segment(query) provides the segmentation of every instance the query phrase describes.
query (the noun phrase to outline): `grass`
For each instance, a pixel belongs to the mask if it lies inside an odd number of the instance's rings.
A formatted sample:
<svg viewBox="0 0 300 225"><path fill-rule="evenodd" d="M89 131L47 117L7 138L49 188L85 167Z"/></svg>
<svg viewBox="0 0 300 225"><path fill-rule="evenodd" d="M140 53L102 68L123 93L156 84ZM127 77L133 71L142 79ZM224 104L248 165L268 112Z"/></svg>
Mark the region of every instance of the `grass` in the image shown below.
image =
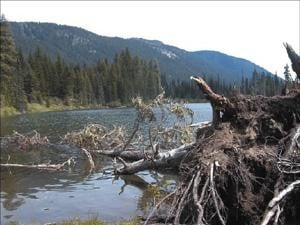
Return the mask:
<svg viewBox="0 0 300 225"><path fill-rule="evenodd" d="M8 106L4 106L6 107L1 107L0 109L0 113L1 117L13 116L16 115L20 114L20 112L18 112L14 107Z"/></svg>
<svg viewBox="0 0 300 225"><path fill-rule="evenodd" d="M84 220L78 219L74 219L66 220L58 224L59 225L105 225L107 224L102 221L96 218L89 218L91 219Z"/></svg>
<svg viewBox="0 0 300 225"><path fill-rule="evenodd" d="M26 113L46 112L53 111L63 111L67 110L84 109L92 109L111 108L122 107L123 105L119 102L112 102L112 103L105 105L107 106L99 105L89 105L85 106L75 105L71 105L69 106L61 104L51 104L48 108L46 104L32 103L28 103ZM21 112L17 111L14 107L8 106L0 108L1 118L4 117L13 116L21 114Z"/></svg>
<svg viewBox="0 0 300 225"><path fill-rule="evenodd" d="M29 113L36 112L40 112L57 111L70 110L76 108L72 106L58 105L50 105L48 108L46 105L35 103L30 103L28 104L27 105L27 112Z"/></svg>

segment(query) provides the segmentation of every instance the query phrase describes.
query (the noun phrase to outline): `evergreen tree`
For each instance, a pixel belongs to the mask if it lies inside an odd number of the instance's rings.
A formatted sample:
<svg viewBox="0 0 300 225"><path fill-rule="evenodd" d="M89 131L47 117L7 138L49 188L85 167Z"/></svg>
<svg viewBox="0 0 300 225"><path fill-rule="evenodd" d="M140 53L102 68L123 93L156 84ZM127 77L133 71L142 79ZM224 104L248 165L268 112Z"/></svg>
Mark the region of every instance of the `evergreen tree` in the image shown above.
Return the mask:
<svg viewBox="0 0 300 225"><path fill-rule="evenodd" d="M17 69L15 74L14 75L14 86L15 86L13 91L15 96L14 97L15 100L14 105L19 111L25 111L27 107L26 106L27 101L28 100L30 100L30 93L27 95L26 94L26 89L30 92L30 88L31 88L30 82L31 76L31 71L22 54L21 50L18 51L17 60ZM26 95L29 97L26 99ZM24 85L28 85L27 87Z"/></svg>
<svg viewBox="0 0 300 225"><path fill-rule="evenodd" d="M1 96L1 106L15 106L16 98L14 91L16 87L16 82L17 64L17 53L15 45L12 36L9 25L4 16L5 15L1 15L0 22L0 39L1 43L0 56L0 62Z"/></svg>
<svg viewBox="0 0 300 225"><path fill-rule="evenodd" d="M289 68L288 64L287 63L284 67L284 72L285 82L287 86L290 86L292 83L292 79Z"/></svg>

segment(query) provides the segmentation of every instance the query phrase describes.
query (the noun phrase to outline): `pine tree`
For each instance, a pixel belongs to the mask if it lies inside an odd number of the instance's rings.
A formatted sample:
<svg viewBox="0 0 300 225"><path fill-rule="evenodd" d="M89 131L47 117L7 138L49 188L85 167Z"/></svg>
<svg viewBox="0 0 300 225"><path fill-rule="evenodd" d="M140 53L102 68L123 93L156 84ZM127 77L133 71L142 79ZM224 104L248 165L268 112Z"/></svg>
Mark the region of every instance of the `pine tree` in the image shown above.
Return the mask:
<svg viewBox="0 0 300 225"><path fill-rule="evenodd" d="M289 68L288 64L287 63L284 67L284 72L285 82L288 87L292 84L292 79Z"/></svg>
<svg viewBox="0 0 300 225"><path fill-rule="evenodd" d="M5 15L1 15L0 22L0 39L1 43L0 58L0 62L1 96L1 107L6 106L15 106L16 98L14 91L16 87L16 83L17 63L17 53L15 45L12 36L9 25L4 16Z"/></svg>
<svg viewBox="0 0 300 225"><path fill-rule="evenodd" d="M15 107L20 111L26 111L26 105L28 100L30 100L31 79L32 74L28 64L27 63L24 58L21 50L18 51L17 60L17 70L14 76L15 89L13 91L15 94ZM27 96L26 92L26 88L29 93L28 94Z"/></svg>

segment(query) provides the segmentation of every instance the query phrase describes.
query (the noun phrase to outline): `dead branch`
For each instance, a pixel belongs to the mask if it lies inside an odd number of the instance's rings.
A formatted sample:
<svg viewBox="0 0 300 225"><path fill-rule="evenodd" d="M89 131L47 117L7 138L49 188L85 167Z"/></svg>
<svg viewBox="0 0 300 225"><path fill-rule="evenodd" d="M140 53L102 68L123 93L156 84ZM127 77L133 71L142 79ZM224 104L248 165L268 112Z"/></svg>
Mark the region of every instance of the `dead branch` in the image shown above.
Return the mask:
<svg viewBox="0 0 300 225"><path fill-rule="evenodd" d="M100 124L87 124L82 130L78 131L74 131L66 134L63 139L63 142L75 146L79 148L92 149L106 149L113 150L124 146L125 140L125 129L122 127L115 127L111 130L105 127Z"/></svg>
<svg viewBox="0 0 300 225"><path fill-rule="evenodd" d="M222 116L221 113L227 112L231 114L234 109L234 107L230 101L230 100L223 96L215 93L212 90L209 86L201 77L191 76L191 80L195 81L198 86L203 93L204 93L206 97L211 103L213 110L213 121L212 123L215 128L218 125L220 121Z"/></svg>
<svg viewBox="0 0 300 225"><path fill-rule="evenodd" d="M81 149L87 157L89 162L90 169L89 171L90 173L95 170L95 164L91 155L89 151L84 148L81 148Z"/></svg>
<svg viewBox="0 0 300 225"><path fill-rule="evenodd" d="M207 99L213 104L223 106L221 105L229 104L229 100L225 97L217 94L213 92L209 85L200 77L191 76L191 80L194 80L197 84L202 92L206 95Z"/></svg>
<svg viewBox="0 0 300 225"><path fill-rule="evenodd" d="M134 129L131 134L130 136L121 150L120 150L121 152L126 150L126 149L129 145L133 139L139 128L140 124L141 121L139 120L138 119L135 123Z"/></svg>
<svg viewBox="0 0 300 225"><path fill-rule="evenodd" d="M1 138L1 144L6 145L15 144L21 150L25 150L38 149L36 148L42 145L46 145L49 144L49 141L47 137L43 137L35 130L32 131L24 134L22 134L16 131L14 131L12 135L4 137Z"/></svg>
<svg viewBox="0 0 300 225"><path fill-rule="evenodd" d="M286 49L288 56L290 59L292 63L292 68L297 75L299 80L300 78L300 57L288 43L284 43L284 46Z"/></svg>
<svg viewBox="0 0 300 225"><path fill-rule="evenodd" d="M0 164L1 167L8 167L25 168L34 169L47 170L51 171L56 170L62 170L65 165L66 165L70 166L74 161L74 157L71 157L66 161L62 163L56 164L52 164L46 163L34 165L15 164L10 164L8 163L4 164Z"/></svg>
<svg viewBox="0 0 300 225"><path fill-rule="evenodd" d="M277 212L277 210L281 210L276 206L279 206L279 204L289 193L293 191L296 186L300 185L300 180L296 180L290 184L284 189L280 192L270 201L266 210L265 215L261 223L261 225L268 225L270 221Z"/></svg>
<svg viewBox="0 0 300 225"><path fill-rule="evenodd" d="M205 121L201 122L188 125L191 127L195 127L198 128L205 127L211 125L211 121Z"/></svg>

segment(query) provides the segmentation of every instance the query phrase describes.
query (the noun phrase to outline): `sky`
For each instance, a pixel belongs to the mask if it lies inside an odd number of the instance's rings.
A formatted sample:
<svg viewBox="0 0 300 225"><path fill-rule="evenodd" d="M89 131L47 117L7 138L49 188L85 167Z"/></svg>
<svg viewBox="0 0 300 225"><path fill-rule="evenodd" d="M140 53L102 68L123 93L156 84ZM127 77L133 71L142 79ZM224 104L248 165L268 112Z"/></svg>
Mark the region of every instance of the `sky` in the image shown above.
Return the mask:
<svg viewBox="0 0 300 225"><path fill-rule="evenodd" d="M1 11L9 21L24 21L49 22L80 27L100 35L105 36L129 38L136 37L160 41L189 51L212 50L247 59L265 68L271 72L282 76L284 64L290 63L282 42L287 42L300 54L299 36L300 22L300 1L173 1L73 1L1 1Z"/></svg>

